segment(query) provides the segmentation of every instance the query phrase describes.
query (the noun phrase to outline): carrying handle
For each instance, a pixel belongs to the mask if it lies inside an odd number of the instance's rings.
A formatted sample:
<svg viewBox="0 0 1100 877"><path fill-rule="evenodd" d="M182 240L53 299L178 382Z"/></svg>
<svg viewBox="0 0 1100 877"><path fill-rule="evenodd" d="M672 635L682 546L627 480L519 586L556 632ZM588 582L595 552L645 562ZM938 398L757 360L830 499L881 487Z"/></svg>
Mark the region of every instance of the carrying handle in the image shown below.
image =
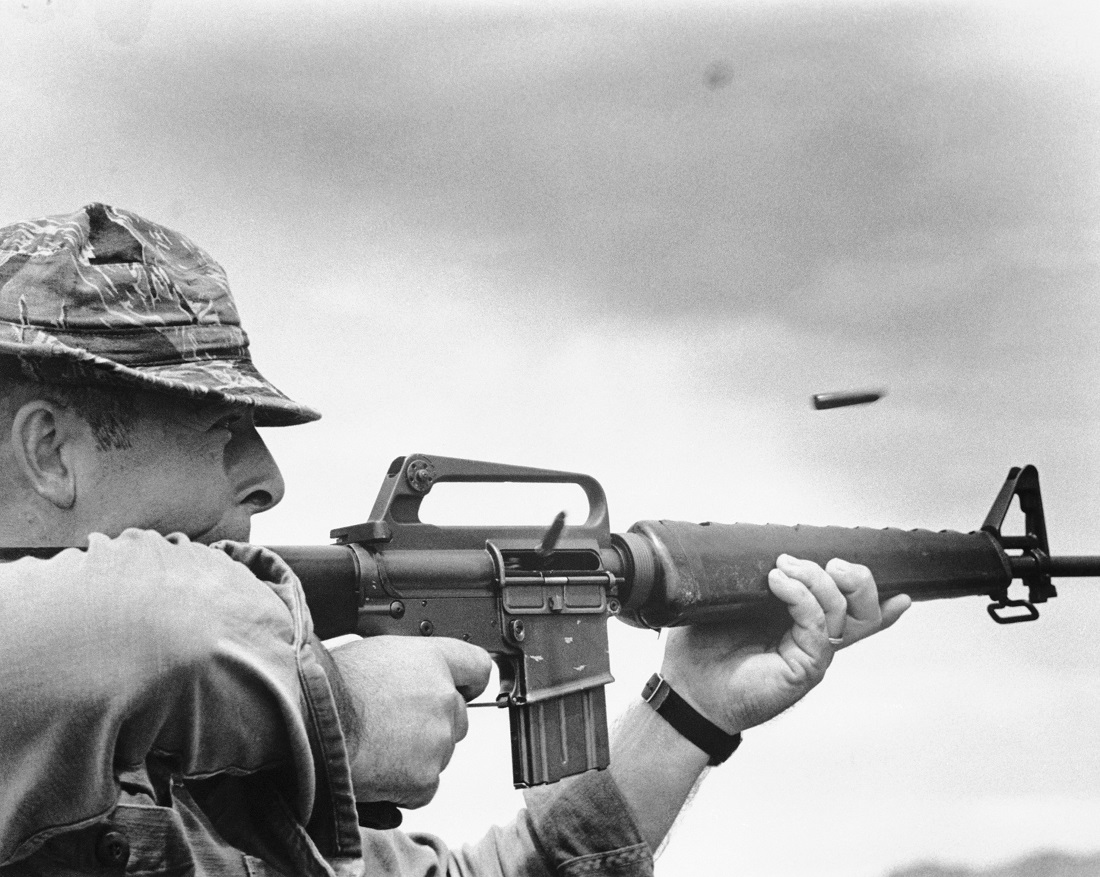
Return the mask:
<svg viewBox="0 0 1100 877"><path fill-rule="evenodd" d="M422 540L429 532L435 541L442 537L450 547L480 547L488 537L523 540L537 544L545 532L545 528L526 526L494 527L428 525L420 519L420 505L434 485L447 482L468 483L556 483L577 485L583 490L589 506L587 519L581 524L568 527L572 534L581 538L594 538L602 546L610 546L610 529L607 499L602 486L591 476L580 473L477 461L418 453L394 459L391 464L367 522L353 526L334 529L330 535L341 544L356 543L390 544L395 547L421 547Z"/></svg>

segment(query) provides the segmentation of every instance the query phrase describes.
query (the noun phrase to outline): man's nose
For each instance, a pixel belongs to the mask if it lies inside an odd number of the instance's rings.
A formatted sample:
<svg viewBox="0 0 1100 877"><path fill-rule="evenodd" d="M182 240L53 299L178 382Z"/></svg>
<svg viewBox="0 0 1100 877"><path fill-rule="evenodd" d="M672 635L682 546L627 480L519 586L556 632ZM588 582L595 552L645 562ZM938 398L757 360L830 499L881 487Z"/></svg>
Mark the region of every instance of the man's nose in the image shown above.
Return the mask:
<svg viewBox="0 0 1100 877"><path fill-rule="evenodd" d="M252 514L263 512L277 505L284 497L285 485L280 469L263 440L253 425L236 435L226 450L231 452L229 461L238 505L250 505Z"/></svg>

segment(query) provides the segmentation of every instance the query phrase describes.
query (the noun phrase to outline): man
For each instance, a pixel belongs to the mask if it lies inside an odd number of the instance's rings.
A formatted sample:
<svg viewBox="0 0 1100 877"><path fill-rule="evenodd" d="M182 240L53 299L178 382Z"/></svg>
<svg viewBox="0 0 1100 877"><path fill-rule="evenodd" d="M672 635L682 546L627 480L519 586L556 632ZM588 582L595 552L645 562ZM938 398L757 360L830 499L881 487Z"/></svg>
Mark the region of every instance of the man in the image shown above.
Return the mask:
<svg viewBox="0 0 1100 877"><path fill-rule="evenodd" d="M280 502L282 477L255 428L313 421L319 415L281 394L254 369L222 269L189 239L126 211L95 203L77 212L0 228L0 534L5 545L82 545L48 560L26 558L0 567L4 608L0 629L0 875L154 871L205 874L649 874L655 851L702 773L733 750L741 732L784 710L820 681L835 651L893 623L909 605L906 597L880 603L869 571L835 561L826 568L782 556L768 582L791 616L786 632L697 628L670 631L661 672L684 702L680 719L667 718L640 700L621 719L612 739L612 767L529 793L527 810L471 848L450 852L437 839L357 827L355 802L388 800L413 808L430 800L455 745L466 733L465 701L486 686L490 659L481 649L451 639L370 638L328 652L313 638L299 583L280 558L247 543L251 516Z"/></svg>

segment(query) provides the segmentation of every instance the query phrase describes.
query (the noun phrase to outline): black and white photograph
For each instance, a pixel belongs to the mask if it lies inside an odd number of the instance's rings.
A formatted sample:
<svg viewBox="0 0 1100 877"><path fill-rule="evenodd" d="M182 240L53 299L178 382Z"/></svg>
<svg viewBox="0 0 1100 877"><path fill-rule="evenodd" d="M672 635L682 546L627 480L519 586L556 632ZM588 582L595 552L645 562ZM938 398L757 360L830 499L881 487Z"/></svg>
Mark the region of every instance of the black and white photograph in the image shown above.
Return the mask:
<svg viewBox="0 0 1100 877"><path fill-rule="evenodd" d="M0 877L88 874L658 877L1100 877L1100 5L1056 0L0 0Z"/></svg>

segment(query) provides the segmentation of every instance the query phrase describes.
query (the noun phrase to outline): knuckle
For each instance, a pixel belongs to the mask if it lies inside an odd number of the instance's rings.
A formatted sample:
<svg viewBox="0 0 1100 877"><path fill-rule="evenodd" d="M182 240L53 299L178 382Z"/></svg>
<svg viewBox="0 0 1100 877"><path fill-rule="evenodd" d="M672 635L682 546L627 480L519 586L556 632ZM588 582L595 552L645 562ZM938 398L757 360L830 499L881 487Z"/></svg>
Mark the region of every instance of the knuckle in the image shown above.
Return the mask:
<svg viewBox="0 0 1100 877"><path fill-rule="evenodd" d="M873 576L868 567L860 564L854 564L838 560L832 560L829 565L829 573L833 578L837 587L847 599L855 598L862 599L865 595L874 591L875 585Z"/></svg>
<svg viewBox="0 0 1100 877"><path fill-rule="evenodd" d="M824 575L824 570L822 566L815 562L810 560L799 560L797 570L798 576L808 582L820 582Z"/></svg>
<svg viewBox="0 0 1100 877"><path fill-rule="evenodd" d="M469 724L467 709L465 701L456 691L452 701L451 724L451 738L453 743L460 741L468 734Z"/></svg>
<svg viewBox="0 0 1100 877"><path fill-rule="evenodd" d="M435 796L438 790L440 782L438 774L429 780L419 783L415 787L408 790L407 797L407 806L413 809L423 807L430 803Z"/></svg>
<svg viewBox="0 0 1100 877"><path fill-rule="evenodd" d="M825 566L831 575L838 576L850 580L862 581L870 578L871 574L869 568L862 564L846 561L839 558L834 558Z"/></svg>
<svg viewBox="0 0 1100 877"><path fill-rule="evenodd" d="M816 660L808 657L791 666L789 670L791 684L803 694L813 688L823 679L827 666L826 659Z"/></svg>
<svg viewBox="0 0 1100 877"><path fill-rule="evenodd" d="M861 585L865 585L873 583L873 576L870 569L866 566L861 564L852 564L849 573L851 578Z"/></svg>
<svg viewBox="0 0 1100 877"><path fill-rule="evenodd" d="M438 791L440 784L440 778L437 773L428 784L423 787L423 793L425 797L424 804L428 803L434 798Z"/></svg>
<svg viewBox="0 0 1100 877"><path fill-rule="evenodd" d="M422 747L424 757L418 761L418 765L415 769L415 783L420 786L437 778L442 766L448 762L455 747L454 732L454 724L449 721L441 721L434 724L434 731Z"/></svg>

